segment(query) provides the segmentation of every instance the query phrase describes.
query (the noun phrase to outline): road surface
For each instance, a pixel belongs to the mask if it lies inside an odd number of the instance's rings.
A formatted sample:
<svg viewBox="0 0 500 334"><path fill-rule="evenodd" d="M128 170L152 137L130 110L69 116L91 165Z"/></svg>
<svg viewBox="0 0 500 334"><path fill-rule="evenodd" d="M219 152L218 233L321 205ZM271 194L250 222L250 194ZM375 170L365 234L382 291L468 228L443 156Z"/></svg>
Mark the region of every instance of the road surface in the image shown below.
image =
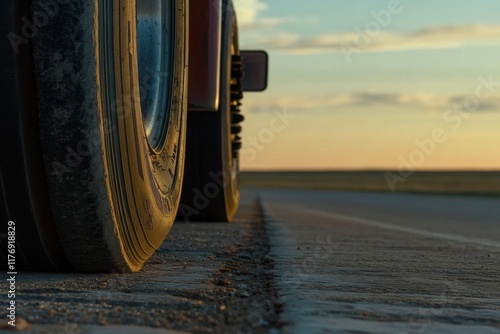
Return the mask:
<svg viewBox="0 0 500 334"><path fill-rule="evenodd" d="M279 319L286 325L282 329L286 333L500 333L500 200L491 198L427 195L403 195L376 193L271 190L259 192L263 206L267 230L271 243L271 255L275 262L275 280L285 302L285 308Z"/></svg>
<svg viewBox="0 0 500 334"><path fill-rule="evenodd" d="M239 333L259 327L269 328L276 327L278 307L268 307L267 302L271 296L275 295L271 271L273 262L266 257L269 250L260 210L255 193L246 193L243 199L238 214L233 223L176 223L162 246L139 273L127 274L31 273L21 271L16 278L16 320L23 319L32 327L25 333L66 334L100 334L104 333L125 334L208 333ZM1 321L6 321L7 293L7 283L1 285L1 295L4 301L0 309L0 332L13 333L5 329L10 327ZM267 310L263 316L261 309Z"/></svg>
<svg viewBox="0 0 500 334"><path fill-rule="evenodd" d="M288 190L253 190L243 192L243 202L234 223L176 223L163 246L140 273L132 274L19 273L17 284L17 317L32 324L30 333L197 333L500 333L500 201L495 198Z"/></svg>

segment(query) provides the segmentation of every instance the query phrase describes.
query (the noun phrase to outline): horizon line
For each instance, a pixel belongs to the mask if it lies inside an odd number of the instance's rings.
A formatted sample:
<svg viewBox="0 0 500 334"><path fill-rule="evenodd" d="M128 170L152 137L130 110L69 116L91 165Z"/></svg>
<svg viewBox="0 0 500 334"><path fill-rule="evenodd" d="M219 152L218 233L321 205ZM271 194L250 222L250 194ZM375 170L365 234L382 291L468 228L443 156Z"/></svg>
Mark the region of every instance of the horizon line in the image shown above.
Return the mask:
<svg viewBox="0 0 500 334"><path fill-rule="evenodd" d="M270 170L262 169L249 169L241 170L241 173L249 172L250 173L278 173L309 172L316 172L320 173L331 172L381 172L383 173L388 172L392 172L399 173L398 169L383 169L375 168L359 169L361 168L346 169L341 169L268 169ZM464 169L435 169L415 170L414 173L445 172L453 172L462 173L466 172L475 173L479 172L492 173L499 173L500 169L477 169L468 168Z"/></svg>

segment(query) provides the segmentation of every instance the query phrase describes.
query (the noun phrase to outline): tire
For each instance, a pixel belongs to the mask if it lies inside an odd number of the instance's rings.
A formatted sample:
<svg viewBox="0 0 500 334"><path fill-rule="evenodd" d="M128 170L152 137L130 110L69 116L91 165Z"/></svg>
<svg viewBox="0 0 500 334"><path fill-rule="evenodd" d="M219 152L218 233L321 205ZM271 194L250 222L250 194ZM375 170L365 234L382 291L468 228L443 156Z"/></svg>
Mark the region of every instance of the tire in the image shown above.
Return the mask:
<svg viewBox="0 0 500 334"><path fill-rule="evenodd" d="M0 141L2 150L0 156L0 218L4 227L9 220L16 221L15 232L16 244L15 253L7 253L7 231L5 227L0 233L0 252L3 267L7 264L7 254L15 256L16 267L35 270L51 270L69 268L55 231L55 226L49 203L44 171L40 142L38 136L38 117L35 103L34 70L32 44L23 38L21 17L31 17L30 1L20 0L18 1L1 1L2 10L0 14L0 34L5 37L0 39L0 69L1 73L0 88L0 102L4 111L0 114Z"/></svg>
<svg viewBox="0 0 500 334"><path fill-rule="evenodd" d="M235 74L234 67L240 65L236 17L230 1L225 1L223 7L229 9L224 11L222 37L220 96L220 103L218 112L188 111L188 125L185 176L181 202L178 215L178 220L191 221L230 221L237 210L239 199L239 156L240 138L236 135L242 130L238 123L243 120L239 110L239 101L242 97L240 78Z"/></svg>
<svg viewBox="0 0 500 334"><path fill-rule="evenodd" d="M29 98L30 119L21 118L20 127L29 127L40 139L29 137L38 151L16 148L16 152L40 162L37 175L27 170L20 173L42 188L39 194L29 193L29 200L22 203L38 203L38 207L51 209L43 216L35 212L26 220L12 212L10 204L6 206L8 219L15 220L40 241L32 245L19 237L18 246L23 253L48 253L46 237L57 245L57 249L45 258L53 266L39 265L35 257L25 255L27 264L36 269L66 269L66 262L73 270L90 272L137 271L161 244L172 225L178 208L183 180L187 97L187 0L154 1L146 0L118 0L74 1L60 0L34 0L25 14L41 26L31 38L29 47L20 52L33 60L31 68L17 85ZM4 196L13 202L24 194L11 185L4 184ZM135 11L151 12L152 8L157 15L145 22ZM21 104L9 106L11 114L19 114ZM26 134L15 129L9 132L11 136L20 135L23 142ZM15 63L14 70L22 73L24 64ZM4 172L2 159L2 179L10 178L10 172ZM23 18L16 12L14 24ZM7 64L2 56L2 69ZM42 235L40 225L46 229ZM8 98L2 94L2 102ZM153 30L158 25L162 30Z"/></svg>

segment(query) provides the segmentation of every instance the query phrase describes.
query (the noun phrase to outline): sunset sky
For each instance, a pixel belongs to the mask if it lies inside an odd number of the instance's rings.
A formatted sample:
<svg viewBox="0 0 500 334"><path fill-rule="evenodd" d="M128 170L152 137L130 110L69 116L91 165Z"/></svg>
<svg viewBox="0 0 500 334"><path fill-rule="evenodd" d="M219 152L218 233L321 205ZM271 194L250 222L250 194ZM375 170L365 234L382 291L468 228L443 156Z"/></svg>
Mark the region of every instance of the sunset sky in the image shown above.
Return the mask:
<svg viewBox="0 0 500 334"><path fill-rule="evenodd" d="M396 169L403 163L418 169L500 169L500 0L479 0L472 2L453 0L382 0L358 0L352 1L330 0L235 0L240 27L240 48L245 49L266 49L271 56L269 89L264 93L247 93L244 100L246 116L243 135L244 147L240 161L244 170L299 169Z"/></svg>

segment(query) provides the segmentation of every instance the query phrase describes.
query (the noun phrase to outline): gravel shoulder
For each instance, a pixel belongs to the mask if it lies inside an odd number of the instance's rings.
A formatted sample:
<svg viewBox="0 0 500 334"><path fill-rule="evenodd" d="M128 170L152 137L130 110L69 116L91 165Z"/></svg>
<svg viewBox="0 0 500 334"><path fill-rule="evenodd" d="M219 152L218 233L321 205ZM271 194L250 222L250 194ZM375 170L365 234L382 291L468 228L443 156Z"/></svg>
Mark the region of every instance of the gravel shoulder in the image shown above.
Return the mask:
<svg viewBox="0 0 500 334"><path fill-rule="evenodd" d="M266 333L278 326L278 316L281 306L277 298L272 275L273 261L268 257L269 243L264 229L259 202L255 193L243 192L240 209L233 223L189 223L179 222L175 224L166 241L140 272L131 274L104 274L34 273L24 272L18 274L16 303L17 307L17 317L26 320L31 326L25 333L174 333L180 332L201 333L227 332L236 333ZM13 332L0 328L0 332ZM4 284L2 294L6 293Z"/></svg>

